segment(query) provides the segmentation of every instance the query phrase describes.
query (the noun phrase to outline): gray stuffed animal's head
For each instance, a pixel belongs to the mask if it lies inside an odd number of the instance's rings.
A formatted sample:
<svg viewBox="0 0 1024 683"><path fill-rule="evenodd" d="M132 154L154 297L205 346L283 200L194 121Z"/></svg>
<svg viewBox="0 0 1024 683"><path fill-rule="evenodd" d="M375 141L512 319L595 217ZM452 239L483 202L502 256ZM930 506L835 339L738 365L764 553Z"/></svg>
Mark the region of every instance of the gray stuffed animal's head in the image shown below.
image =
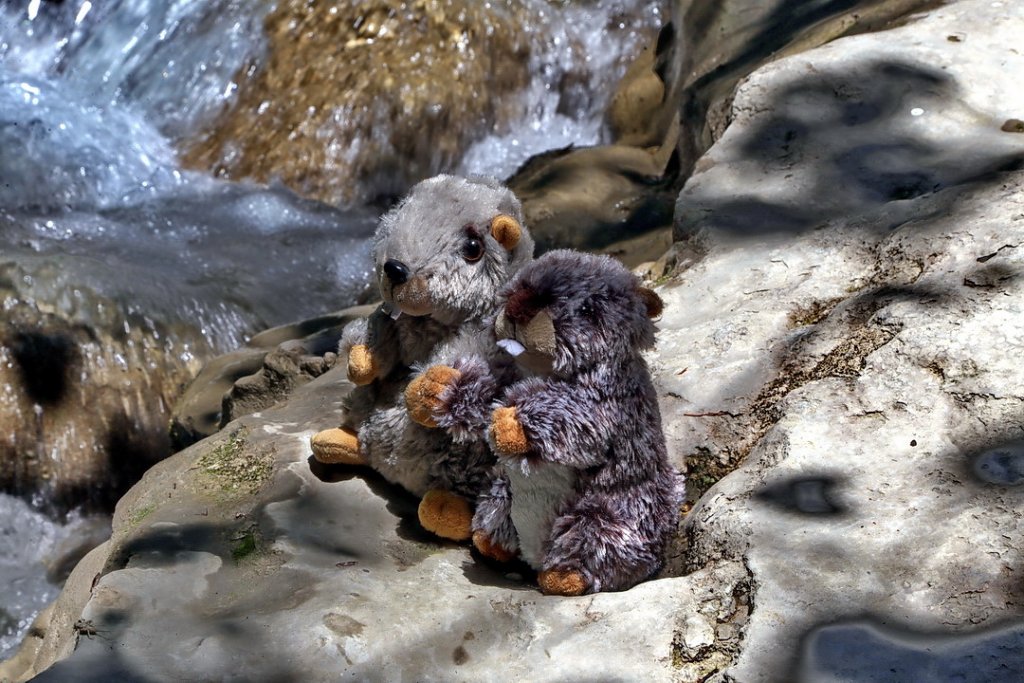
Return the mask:
<svg viewBox="0 0 1024 683"><path fill-rule="evenodd" d="M376 272L381 294L386 304L395 311L414 316L430 316L444 323L456 324L471 318L484 316L494 309L498 292L513 274L533 257L533 241L523 224L522 205L512 192L497 182L441 175L417 183L402 202L382 217L374 236L374 253Z"/></svg>
<svg viewBox="0 0 1024 683"><path fill-rule="evenodd" d="M653 348L655 340L655 326L651 319L661 315L662 301L652 290L641 287L638 279L621 264L610 257L585 254L568 250L556 250L546 254L524 267L502 292L502 308L497 315L495 329L500 345L514 355L520 364L535 372L570 376L599 362L634 356L639 350Z"/></svg>

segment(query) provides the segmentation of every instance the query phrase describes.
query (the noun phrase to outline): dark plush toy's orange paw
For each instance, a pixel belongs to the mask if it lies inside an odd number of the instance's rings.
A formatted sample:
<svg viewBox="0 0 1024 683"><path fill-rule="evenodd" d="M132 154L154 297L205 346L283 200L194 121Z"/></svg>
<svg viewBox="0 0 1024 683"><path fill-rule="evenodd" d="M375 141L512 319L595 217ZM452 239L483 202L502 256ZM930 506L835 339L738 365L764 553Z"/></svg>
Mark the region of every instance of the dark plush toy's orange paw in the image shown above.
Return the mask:
<svg viewBox="0 0 1024 683"><path fill-rule="evenodd" d="M364 465L368 463L359 451L358 437L356 432L346 427L324 430L314 435L310 441L311 449L314 457L318 462L330 464Z"/></svg>
<svg viewBox="0 0 1024 683"><path fill-rule="evenodd" d="M495 410L492 416L492 422L491 431L498 455L512 456L523 455L527 453L529 445L524 431L516 416L516 409L512 407L503 407Z"/></svg>
<svg viewBox="0 0 1024 683"><path fill-rule="evenodd" d="M583 576L580 572L572 570L546 570L539 573L537 579L542 592L548 595L575 596L581 595L586 592L588 586Z"/></svg>
<svg viewBox="0 0 1024 683"><path fill-rule="evenodd" d="M349 352L348 361L348 379L354 384L358 386L363 386L369 384L377 377L378 372L377 364L369 348L365 345L360 344L353 346Z"/></svg>
<svg viewBox="0 0 1024 683"><path fill-rule="evenodd" d="M481 531L474 531L472 538L473 544L482 555L499 562L504 563L511 561L517 556L516 552L510 551L495 543L493 543L487 534Z"/></svg>
<svg viewBox="0 0 1024 683"><path fill-rule="evenodd" d="M440 537L458 541L468 540L471 535L471 526L473 511L469 501L458 495L448 491L435 489L427 492L421 501L418 510L418 515L421 526L428 531Z"/></svg>
<svg viewBox="0 0 1024 683"><path fill-rule="evenodd" d="M411 420L423 426L432 428L437 427L437 422L434 416L442 406L439 396L453 383L461 376L461 372L446 366L432 366L408 384L405 393L406 404Z"/></svg>

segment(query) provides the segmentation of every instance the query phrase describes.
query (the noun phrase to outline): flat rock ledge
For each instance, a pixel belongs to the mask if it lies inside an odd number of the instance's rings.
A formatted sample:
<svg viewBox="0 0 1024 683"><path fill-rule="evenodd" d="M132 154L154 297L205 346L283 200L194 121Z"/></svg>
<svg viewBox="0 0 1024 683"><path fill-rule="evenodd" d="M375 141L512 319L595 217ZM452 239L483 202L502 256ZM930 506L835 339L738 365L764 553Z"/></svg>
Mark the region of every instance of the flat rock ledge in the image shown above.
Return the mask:
<svg viewBox="0 0 1024 683"><path fill-rule="evenodd" d="M80 617L53 621L39 662L75 650L35 680L129 679L134 680L674 680L682 671L695 678L726 663L711 646L722 637L735 643L748 609L749 576L741 561L723 561L691 575L651 581L630 591L569 599L544 596L517 576L477 562L465 546L438 543L416 528L414 499L371 474L347 468L322 466L309 459L308 438L332 422L347 384L338 368L297 390L287 404L234 421L225 431L159 464L121 502L115 515L115 536L79 566L68 585L79 586L74 598L66 592L55 610Z"/></svg>

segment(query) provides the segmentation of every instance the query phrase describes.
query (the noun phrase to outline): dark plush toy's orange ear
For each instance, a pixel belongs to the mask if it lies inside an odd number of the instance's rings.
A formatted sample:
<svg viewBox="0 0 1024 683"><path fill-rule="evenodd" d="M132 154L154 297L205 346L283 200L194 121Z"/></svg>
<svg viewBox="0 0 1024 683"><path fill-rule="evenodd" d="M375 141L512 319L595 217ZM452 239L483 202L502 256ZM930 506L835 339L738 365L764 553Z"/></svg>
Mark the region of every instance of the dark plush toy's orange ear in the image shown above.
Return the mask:
<svg viewBox="0 0 1024 683"><path fill-rule="evenodd" d="M646 307L647 316L652 319L658 318L662 313L664 308L664 304L661 298L651 289L644 287L639 287L638 291Z"/></svg>
<svg viewBox="0 0 1024 683"><path fill-rule="evenodd" d="M500 214L492 219L490 225L490 230L493 237L507 250L511 251L518 243L522 234L522 228L519 222L512 216L505 214Z"/></svg>

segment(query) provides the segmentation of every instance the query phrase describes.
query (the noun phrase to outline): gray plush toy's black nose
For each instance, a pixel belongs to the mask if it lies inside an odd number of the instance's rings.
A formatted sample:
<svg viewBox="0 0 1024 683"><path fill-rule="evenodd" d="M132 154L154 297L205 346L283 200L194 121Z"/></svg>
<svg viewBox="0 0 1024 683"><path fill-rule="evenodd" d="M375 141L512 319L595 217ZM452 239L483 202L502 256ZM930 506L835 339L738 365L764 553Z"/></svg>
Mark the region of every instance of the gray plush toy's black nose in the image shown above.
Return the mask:
<svg viewBox="0 0 1024 683"><path fill-rule="evenodd" d="M384 272L394 287L406 282L409 278L410 272L408 267L400 261L395 259L388 259L383 266Z"/></svg>

